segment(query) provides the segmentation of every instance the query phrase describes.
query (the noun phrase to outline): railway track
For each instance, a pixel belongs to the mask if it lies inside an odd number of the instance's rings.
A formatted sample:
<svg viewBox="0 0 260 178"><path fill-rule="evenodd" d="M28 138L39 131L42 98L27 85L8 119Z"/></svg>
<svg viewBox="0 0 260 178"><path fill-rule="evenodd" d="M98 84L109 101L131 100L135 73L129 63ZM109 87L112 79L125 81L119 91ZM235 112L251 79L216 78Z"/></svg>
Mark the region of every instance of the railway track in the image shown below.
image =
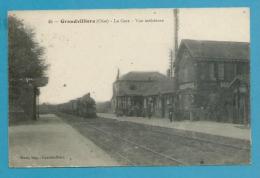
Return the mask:
<svg viewBox="0 0 260 178"><path fill-rule="evenodd" d="M222 146L232 148L240 150L243 150L250 151L250 146L249 141L242 146L240 146L232 144L220 142L213 141L209 139L200 138L196 136L190 135L192 136L183 135L174 133L164 132L166 131L151 130L154 126L145 125L143 124L131 123L131 124L136 125L142 125L142 127L146 128L148 132L149 131L150 132L162 134L168 136L174 136L190 140L194 140L195 141L207 143ZM130 124L130 122L126 121L123 122L128 122Z"/></svg>
<svg viewBox="0 0 260 178"><path fill-rule="evenodd" d="M158 136L160 134L161 139L165 138L164 140L160 140L161 145L165 141L169 147L170 143L174 143L177 141L176 145L177 144L184 146L182 147L186 147L188 146L192 152L197 153L203 149L204 152L205 150L205 155L209 152L213 152L219 155L222 154L226 155L231 157L235 154L241 152L250 152L250 149L246 147L242 147L234 145L223 143L216 142L206 139L204 139L193 137L177 134L169 133L162 131L151 130L148 126L148 130L144 130L146 134L151 136L154 135ZM204 164L204 162L207 162L207 156L201 155L201 160L196 162L196 163L193 161L189 163L191 164ZM127 135L128 140L136 140L135 136L131 137L132 136ZM164 151L156 151L157 153L164 154ZM150 147L154 150L158 149L156 147L154 148L151 145ZM182 161L185 165L189 164L184 161ZM107 129L103 128L101 129L103 130L99 129L99 130L103 131ZM226 151L230 153L229 155L226 154ZM138 129L135 131L138 132ZM135 132L134 130L131 132ZM166 153L167 155L170 153Z"/></svg>
<svg viewBox="0 0 260 178"><path fill-rule="evenodd" d="M218 145L222 146L236 149L241 150L251 151L250 150L250 148L246 147L242 147L238 146L225 143L216 142L206 139L199 138L195 137L192 137L183 135L168 133L160 131L151 131L153 132L162 134L167 135L178 136L176 137L184 138L190 140L198 141L201 142L208 143L216 145Z"/></svg>
<svg viewBox="0 0 260 178"><path fill-rule="evenodd" d="M180 160L171 156L166 155L162 153L160 153L144 145L139 144L127 139L121 137L121 136L107 132L96 127L88 125L87 127L90 127L104 134L104 136L111 136L115 138L125 142L132 145L136 146L143 149L144 150L156 155L157 155L165 159L167 159L176 163L179 165L188 165L187 163ZM132 161L127 158L121 154L120 155L130 162L134 165L133 162L135 161Z"/></svg>
<svg viewBox="0 0 260 178"><path fill-rule="evenodd" d="M168 136L173 136L182 138L195 141L200 142L212 144L220 146L222 146L235 149L240 150L250 151L250 147L249 146L251 145L240 147L242 146L239 146L232 144L225 143L213 141L208 139L199 138L195 136L196 137L192 136L182 135L180 134L172 133L161 131L155 130L151 130L151 126L148 126L143 124L142 127L144 127L148 130L147 131L155 133L162 134ZM133 123L130 124L138 125L139 124Z"/></svg>
<svg viewBox="0 0 260 178"><path fill-rule="evenodd" d="M163 128L152 127L140 124L103 119L91 120L84 120L84 119L73 116L65 116L68 117L67 122L85 136L92 140L96 144L125 163L124 165L194 165L205 164L248 163L250 159L250 149L242 144L243 147L236 145L225 143L217 142L207 139L195 137L180 133L180 134L174 132L161 130Z"/></svg>

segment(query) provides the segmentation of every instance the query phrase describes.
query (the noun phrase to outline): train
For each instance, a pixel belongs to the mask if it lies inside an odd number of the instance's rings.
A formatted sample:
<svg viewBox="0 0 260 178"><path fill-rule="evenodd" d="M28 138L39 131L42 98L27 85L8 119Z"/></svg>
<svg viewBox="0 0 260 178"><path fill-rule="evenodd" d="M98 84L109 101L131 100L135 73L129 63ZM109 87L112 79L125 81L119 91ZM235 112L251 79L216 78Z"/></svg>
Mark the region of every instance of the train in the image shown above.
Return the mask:
<svg viewBox="0 0 260 178"><path fill-rule="evenodd" d="M65 113L82 117L87 118L95 118L97 117L96 110L96 103L94 99L90 96L90 93L87 93L87 94L79 98L72 100L69 101L69 102L61 104L58 105L58 110L61 112Z"/></svg>

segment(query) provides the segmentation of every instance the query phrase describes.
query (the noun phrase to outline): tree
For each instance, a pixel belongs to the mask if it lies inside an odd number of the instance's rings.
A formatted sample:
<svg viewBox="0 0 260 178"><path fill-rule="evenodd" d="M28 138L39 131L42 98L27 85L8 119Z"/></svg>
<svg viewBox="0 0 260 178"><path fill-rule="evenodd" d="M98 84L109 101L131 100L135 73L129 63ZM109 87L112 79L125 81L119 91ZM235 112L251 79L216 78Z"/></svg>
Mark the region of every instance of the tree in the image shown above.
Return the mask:
<svg viewBox="0 0 260 178"><path fill-rule="evenodd" d="M8 70L9 76L9 101L18 103L25 111L26 107L26 100L25 102L26 97L25 93L28 92L28 88L33 88L34 91L38 86L34 82L41 79L45 77L46 79L46 72L48 65L46 65L44 55L44 48L40 46L38 42L35 39L35 34L33 29L25 25L23 21L14 16L9 15L8 20L8 46L9 52L8 50L9 72Z"/></svg>

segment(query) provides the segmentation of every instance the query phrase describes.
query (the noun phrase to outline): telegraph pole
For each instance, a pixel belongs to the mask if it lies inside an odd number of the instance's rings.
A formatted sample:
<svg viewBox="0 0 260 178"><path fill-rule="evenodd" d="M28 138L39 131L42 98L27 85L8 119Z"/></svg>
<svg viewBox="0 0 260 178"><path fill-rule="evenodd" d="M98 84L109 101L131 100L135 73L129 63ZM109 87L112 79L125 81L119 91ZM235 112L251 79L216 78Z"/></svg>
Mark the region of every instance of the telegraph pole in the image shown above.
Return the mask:
<svg viewBox="0 0 260 178"><path fill-rule="evenodd" d="M170 54L170 77L173 77L174 70L173 72L174 66L174 61L175 61L177 57L178 45L178 37L179 33L178 35L179 29L179 9L175 8L177 9L173 9L174 23L174 42L173 40L174 47L173 47L174 49L170 52L175 54Z"/></svg>
<svg viewBox="0 0 260 178"><path fill-rule="evenodd" d="M174 14L175 24L175 28L174 32L175 32L174 42L174 46L175 50L174 48L175 56L175 60L177 56L178 46L178 37L179 33L178 35L179 29L179 9L174 9Z"/></svg>

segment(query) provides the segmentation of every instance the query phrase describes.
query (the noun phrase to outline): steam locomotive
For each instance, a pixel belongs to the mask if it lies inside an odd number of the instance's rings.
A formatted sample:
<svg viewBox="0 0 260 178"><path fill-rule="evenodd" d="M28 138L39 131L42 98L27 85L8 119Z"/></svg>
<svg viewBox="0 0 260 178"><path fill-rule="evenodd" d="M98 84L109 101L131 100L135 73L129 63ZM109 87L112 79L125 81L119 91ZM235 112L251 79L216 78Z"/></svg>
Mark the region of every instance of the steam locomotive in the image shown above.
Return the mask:
<svg viewBox="0 0 260 178"><path fill-rule="evenodd" d="M61 104L58 106L58 110L65 113L82 117L89 118L95 118L97 117L96 112L96 103L94 99L90 96L90 93L87 94L77 99L69 101L69 102Z"/></svg>

